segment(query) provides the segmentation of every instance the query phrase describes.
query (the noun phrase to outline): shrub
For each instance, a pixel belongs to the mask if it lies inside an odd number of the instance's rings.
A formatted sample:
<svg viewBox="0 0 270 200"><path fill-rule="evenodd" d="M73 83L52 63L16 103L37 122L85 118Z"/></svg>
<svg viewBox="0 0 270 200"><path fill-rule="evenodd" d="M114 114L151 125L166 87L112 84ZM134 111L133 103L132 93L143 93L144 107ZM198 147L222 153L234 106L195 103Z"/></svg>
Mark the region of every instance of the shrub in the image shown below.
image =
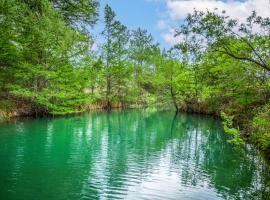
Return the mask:
<svg viewBox="0 0 270 200"><path fill-rule="evenodd" d="M241 137L240 130L239 132L239 127L235 128L233 126L233 116L230 116L223 112L222 111L221 116L223 121L223 125L224 131L232 136L233 138L228 141L231 143L237 145L243 145L244 143L243 139Z"/></svg>
<svg viewBox="0 0 270 200"><path fill-rule="evenodd" d="M257 115L253 120L253 126L254 132L251 137L252 140L258 144L261 149L265 151L269 151L270 149L270 104L265 105L263 108Z"/></svg>

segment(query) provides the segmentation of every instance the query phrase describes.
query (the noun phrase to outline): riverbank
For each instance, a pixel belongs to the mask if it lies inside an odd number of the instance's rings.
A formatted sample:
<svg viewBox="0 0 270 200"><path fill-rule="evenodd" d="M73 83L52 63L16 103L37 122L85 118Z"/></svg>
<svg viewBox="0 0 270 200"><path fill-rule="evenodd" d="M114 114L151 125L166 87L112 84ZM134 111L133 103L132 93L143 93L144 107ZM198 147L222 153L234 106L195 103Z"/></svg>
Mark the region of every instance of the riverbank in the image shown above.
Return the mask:
<svg viewBox="0 0 270 200"><path fill-rule="evenodd" d="M44 112L44 111L31 106L31 104L17 104L13 102L9 102L5 101L0 108L0 121L7 121L13 118L22 117L29 117L50 116L61 116L78 114L90 111L104 110L108 110L106 108L106 103L104 102L99 102L82 106L79 108L71 112L61 113L56 114ZM114 102L116 103L111 103L111 109L136 109L149 107L145 104L133 103L126 103Z"/></svg>
<svg viewBox="0 0 270 200"><path fill-rule="evenodd" d="M0 121L6 121L16 117L21 117L34 116L34 110L29 104L25 104L17 105L16 103L12 102L5 101L1 101L0 104L1 104L0 109Z"/></svg>
<svg viewBox="0 0 270 200"><path fill-rule="evenodd" d="M225 112L232 120L232 128L235 128L236 131L238 131L242 139L247 143L253 144L255 148L259 149L268 162L270 161L270 105L267 104L262 106L258 106L258 105L253 108L248 108L245 110L237 108L233 108L229 106L223 105L223 107L214 107L214 108L210 106L205 103L196 103L192 104L184 104L179 106L179 111L184 112L190 113L194 113L214 116L222 119L221 113Z"/></svg>

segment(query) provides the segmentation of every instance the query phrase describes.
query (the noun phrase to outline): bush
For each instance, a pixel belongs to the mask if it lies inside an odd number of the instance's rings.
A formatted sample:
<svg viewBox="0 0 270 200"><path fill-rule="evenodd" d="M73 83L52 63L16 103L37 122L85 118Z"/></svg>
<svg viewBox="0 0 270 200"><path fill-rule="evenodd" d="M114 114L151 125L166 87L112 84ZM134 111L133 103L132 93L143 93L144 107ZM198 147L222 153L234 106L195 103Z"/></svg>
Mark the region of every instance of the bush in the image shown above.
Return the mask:
<svg viewBox="0 0 270 200"><path fill-rule="evenodd" d="M270 103L263 107L263 108L257 115L253 120L253 126L254 132L251 137L252 140L259 145L260 149L264 150L265 151L269 151L270 153Z"/></svg>
<svg viewBox="0 0 270 200"><path fill-rule="evenodd" d="M235 128L233 126L233 116L230 116L223 112L222 111L221 115L223 122L223 127L225 132L229 134L233 137L229 142L234 144L237 145L243 145L244 143L243 139L242 139L240 134L239 127Z"/></svg>

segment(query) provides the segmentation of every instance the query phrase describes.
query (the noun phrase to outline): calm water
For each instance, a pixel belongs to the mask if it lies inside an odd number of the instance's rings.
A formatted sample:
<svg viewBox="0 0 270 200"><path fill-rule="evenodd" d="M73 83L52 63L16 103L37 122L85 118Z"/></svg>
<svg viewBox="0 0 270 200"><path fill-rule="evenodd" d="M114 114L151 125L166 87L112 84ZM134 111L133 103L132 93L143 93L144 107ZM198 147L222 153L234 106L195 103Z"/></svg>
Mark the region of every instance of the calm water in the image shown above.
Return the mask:
<svg viewBox="0 0 270 200"><path fill-rule="evenodd" d="M81 116L52 119L38 119L0 125L0 200L7 200L11 199L34 200L118 199L207 199L270 199L270 174L266 166L259 157L257 153L248 146L243 150L236 149L226 142L228 138L223 132L219 121L205 116L180 114L176 116L174 112L164 111L160 112L152 111L135 110L131 111L104 113L94 113Z"/></svg>

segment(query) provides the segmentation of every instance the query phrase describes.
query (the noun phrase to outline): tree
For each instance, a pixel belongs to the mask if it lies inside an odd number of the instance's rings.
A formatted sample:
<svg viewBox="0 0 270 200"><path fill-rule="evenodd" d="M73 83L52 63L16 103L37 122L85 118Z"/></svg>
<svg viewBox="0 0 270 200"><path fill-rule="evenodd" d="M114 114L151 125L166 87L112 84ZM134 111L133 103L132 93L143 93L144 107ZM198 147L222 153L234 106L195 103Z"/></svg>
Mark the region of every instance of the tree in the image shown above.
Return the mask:
<svg viewBox="0 0 270 200"><path fill-rule="evenodd" d="M151 58L151 55L154 55L158 45L154 44L154 43L152 35L147 33L147 31L140 28L138 28L138 29L132 32L132 36L131 37L129 51L130 49L129 56L130 58L133 63L134 67L134 74L137 87L137 93L139 98L141 98L143 94L143 92L142 88L148 84L144 81L147 81L146 77L143 77L151 72L149 62Z"/></svg>
<svg viewBox="0 0 270 200"><path fill-rule="evenodd" d="M0 41L3 45L0 52L1 63L0 80L5 84L1 84L1 95L17 104L30 105L34 113L57 114L62 114L80 111L88 99L83 91L89 78L84 76L85 66L82 61L88 55L90 39L86 34L77 31L62 21L59 13L55 10L50 1L21 1L13 0L11 1L1 1L1 13L5 13L1 21L0 34L4 36ZM7 49L9 56L5 55ZM9 29L11 34L6 34Z"/></svg>
<svg viewBox="0 0 270 200"><path fill-rule="evenodd" d="M206 50L216 51L227 55L237 60L245 62L249 62L269 72L270 70L269 56L270 54L268 46L269 46L270 25L270 18L263 18L257 15L254 11L251 16L247 18L246 23L239 24L237 20L231 19L226 15L225 11L220 15L216 13L208 11L205 13L196 10L193 14L189 14L184 25L179 28L176 32L176 36L183 35L188 35L201 44L207 44L200 47ZM260 29L255 32L254 28Z"/></svg>
<svg viewBox="0 0 270 200"><path fill-rule="evenodd" d="M172 55L172 51L167 51L169 52L163 52L162 54L158 54L156 55L157 57L155 65L156 65L156 75L154 79L155 85L157 91L156 94L159 98L158 99L159 102L167 102L171 100L177 112L179 109L178 101L179 99L177 97L179 93L177 78L181 72L181 65L178 60L174 59Z"/></svg>
<svg viewBox="0 0 270 200"><path fill-rule="evenodd" d="M98 1L94 0L66 0L50 0L52 3L55 9L60 13L63 18L68 24L77 26L78 25L80 26L85 24L91 26L95 24L97 20L98 14L97 9L99 5Z"/></svg>
<svg viewBox="0 0 270 200"><path fill-rule="evenodd" d="M105 65L106 87L106 92L105 97L106 103L104 107L109 110L112 108L112 98L118 95L118 100L122 101L123 96L123 92L121 86L125 85L120 81L124 79L124 74L121 73L125 72L125 62L127 51L126 49L128 41L128 33L127 29L121 22L116 19L116 15L112 9L106 4L105 9L104 17L105 27L102 34L105 38L105 43L102 48L105 61ZM115 88L112 88L114 84Z"/></svg>

